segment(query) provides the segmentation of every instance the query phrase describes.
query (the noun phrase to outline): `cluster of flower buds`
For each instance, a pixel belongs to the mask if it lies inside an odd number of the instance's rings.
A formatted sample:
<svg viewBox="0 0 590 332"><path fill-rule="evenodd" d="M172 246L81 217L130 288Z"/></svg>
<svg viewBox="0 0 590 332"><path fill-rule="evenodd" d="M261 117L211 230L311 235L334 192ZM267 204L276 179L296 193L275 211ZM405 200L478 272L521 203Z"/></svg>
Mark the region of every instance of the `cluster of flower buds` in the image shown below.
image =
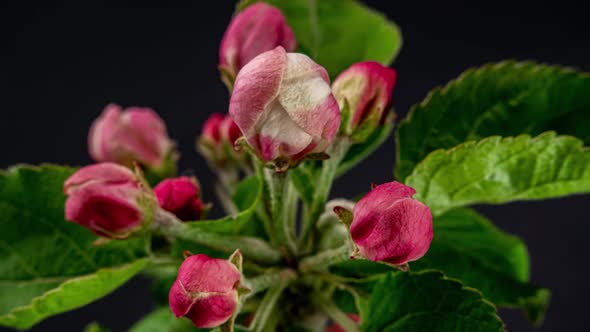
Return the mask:
<svg viewBox="0 0 590 332"><path fill-rule="evenodd" d="M238 151L235 147L235 142L242 136L241 131L229 115L224 115L217 113L213 113L207 120L203 126L201 134L197 141L197 149L207 160L211 168L226 168L244 162L245 156L242 151Z"/></svg>
<svg viewBox="0 0 590 332"><path fill-rule="evenodd" d="M397 182L390 182L378 186L356 203L353 209L353 219L350 228L350 234L356 246L356 253L352 256L358 256L374 261L381 261L402 268L409 262L414 261L424 256L428 250L433 237L432 217L430 209L422 203L411 197L416 193L414 189Z"/></svg>
<svg viewBox="0 0 590 332"><path fill-rule="evenodd" d="M219 55L219 67L222 74L222 79L231 90L234 80L240 70L249 62L260 54L280 46L290 52L295 50L297 42L293 33L280 10L270 5L260 2L250 6L235 16L230 23L223 37L220 48Z"/></svg>
<svg viewBox="0 0 590 332"><path fill-rule="evenodd" d="M341 128L341 133L351 137L356 141L363 141L378 127L382 125L387 121L392 121L390 109L392 104L391 97L396 78L396 72L390 68L373 61L367 61L354 64L338 76L334 81L332 85L333 92L343 113L343 122Z"/></svg>
<svg viewBox="0 0 590 332"><path fill-rule="evenodd" d="M109 104L104 110L100 117L95 120L90 131L88 141L90 155L96 162L112 162L131 167L135 161L150 170L159 173L171 168L175 168L174 164L176 160L174 144L168 136L164 121L151 109L147 108L131 107L124 110L119 106L114 104Z"/></svg>
<svg viewBox="0 0 590 332"><path fill-rule="evenodd" d="M123 166L112 163L100 163L82 168L73 174L64 184L64 192L68 197L65 207L65 218L83 226L100 236L108 238L125 238L152 221L154 213L154 202L149 198L151 194L138 177L129 169Z"/></svg>
<svg viewBox="0 0 590 332"><path fill-rule="evenodd" d="M248 63L238 74L230 101L229 112L244 135L248 143L262 160L274 163L278 169L284 169L312 153L322 152L330 145L340 126L340 110L331 92L329 78L325 69L305 55L297 53L288 53L281 46L261 54Z"/></svg>
<svg viewBox="0 0 590 332"><path fill-rule="evenodd" d="M246 145L262 161L282 171L308 158L320 157L333 142L337 134L351 138L354 143L362 142L379 127L390 121L391 95L397 77L394 70L372 61L355 64L340 74L331 86L327 71L304 54L291 53L296 47L295 37L279 9L263 3L257 3L248 7L233 19L224 35L220 50L220 68L224 79L232 91L228 115L212 114L204 125L197 146L213 169L232 167L246 160L244 153L235 149L236 143ZM100 163L80 169L65 182L64 191L68 197L65 208L65 218L86 227L99 236L116 239L128 237L154 222L162 214L184 221L200 220L206 208L200 197L200 188L196 178L182 177L165 179L151 191L142 175L129 169L136 163L156 172L167 169L175 160L174 143L169 139L164 122L151 109L134 107L124 110L111 103L93 124L89 136L90 155ZM357 203L341 200L329 202L317 225L322 234L318 246L322 251L355 242L354 256L385 263L402 268L426 254L433 237L431 212L427 206L412 198L416 190L397 182L391 182L377 186ZM203 254L186 255L169 294L169 306L176 317L186 316L199 328L210 328L222 325L234 317L242 292L248 291L244 286L241 254L237 250L228 260L213 258ZM326 331L342 331L341 327L332 324ZM359 323L360 316L351 313L350 319ZM337 222L338 217L346 223Z"/></svg>
<svg viewBox="0 0 590 332"><path fill-rule="evenodd" d="M241 269L241 254L237 251L227 260L212 258L202 254L188 256L181 265L176 279L169 292L169 306L176 317L184 316L190 319L197 328L209 328L216 327L226 322L233 316L238 304L240 293L247 290L241 283L242 276Z"/></svg>

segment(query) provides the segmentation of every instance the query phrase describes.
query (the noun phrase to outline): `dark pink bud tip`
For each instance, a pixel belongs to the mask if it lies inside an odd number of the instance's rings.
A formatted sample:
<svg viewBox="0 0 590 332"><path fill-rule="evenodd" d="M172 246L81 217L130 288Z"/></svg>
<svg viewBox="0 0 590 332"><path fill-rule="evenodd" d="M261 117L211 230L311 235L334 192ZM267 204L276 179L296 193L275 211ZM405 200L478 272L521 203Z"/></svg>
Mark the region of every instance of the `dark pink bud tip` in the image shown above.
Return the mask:
<svg viewBox="0 0 590 332"><path fill-rule="evenodd" d="M203 208L203 204L199 196L200 189L196 180L188 177L177 177L179 178L167 179L158 184L154 189L159 205L165 210L174 214L183 221L196 220L200 219Z"/></svg>
<svg viewBox="0 0 590 332"><path fill-rule="evenodd" d="M64 191L68 198L65 205L65 218L86 227L98 235L110 238L125 238L141 225L143 214L142 209L138 202L138 198L143 194L139 181L129 169L113 163L101 163L81 168L64 182Z"/></svg>
<svg viewBox="0 0 590 332"><path fill-rule="evenodd" d="M411 197L416 193L414 189L397 182L390 182L376 187L359 201L353 209L353 221L350 229L352 238L356 245L361 256L374 261L381 261L395 265L400 266L420 258L427 252L433 236L432 223L432 217L429 207Z"/></svg>

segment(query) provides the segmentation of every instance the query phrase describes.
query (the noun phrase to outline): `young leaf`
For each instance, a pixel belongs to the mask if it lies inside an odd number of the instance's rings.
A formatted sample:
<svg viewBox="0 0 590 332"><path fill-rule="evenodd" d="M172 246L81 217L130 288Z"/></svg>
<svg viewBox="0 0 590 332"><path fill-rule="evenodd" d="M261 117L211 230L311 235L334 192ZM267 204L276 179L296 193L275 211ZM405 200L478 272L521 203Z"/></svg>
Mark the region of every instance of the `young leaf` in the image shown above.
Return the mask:
<svg viewBox="0 0 590 332"><path fill-rule="evenodd" d="M477 142L469 142L448 150L439 150L432 153L416 167L413 173L407 178L406 183L417 191L416 198L429 206L434 215L439 215L452 208L480 203L498 204L518 200L527 200L553 198L571 194L590 192L590 150L583 147L583 142L575 138L567 136L557 136L551 131L532 138L527 135L506 138L490 137Z"/></svg>
<svg viewBox="0 0 590 332"><path fill-rule="evenodd" d="M243 180L238 185L233 199L240 211L237 215L226 217L214 220L205 220L187 223L191 228L204 230L204 231L222 234L239 234L256 235L260 228L255 222L252 222L256 207L260 201L262 189L262 182L254 175Z"/></svg>
<svg viewBox="0 0 590 332"><path fill-rule="evenodd" d="M439 331L486 331L503 331L503 323L497 315L496 310L492 304L483 299L480 293L473 289L465 287L459 282L445 277L442 273L435 271L424 271L416 273L390 273L384 276L374 289L369 302L368 311L362 318L361 330L365 332L387 332L402 331L406 332Z"/></svg>
<svg viewBox="0 0 590 332"><path fill-rule="evenodd" d="M340 164L337 171L337 177L345 173L366 158L378 148L389 137L394 126L393 121L390 121L379 127L362 143L352 145L345 157Z"/></svg>
<svg viewBox="0 0 590 332"><path fill-rule="evenodd" d="M590 118L586 115L590 107L590 75L561 67L543 65L530 62L520 62L508 61L469 70L445 86L432 91L424 101L414 106L407 118L400 125L397 132L398 155L396 169L396 177L402 181L412 172L413 168L431 152L438 149L447 149L469 140L478 140L492 135L509 136L524 134L537 135L545 131L554 130L559 134L566 134L580 137L586 144L590 144Z"/></svg>
<svg viewBox="0 0 590 332"><path fill-rule="evenodd" d="M320 64L325 67L332 78L354 63L369 60L377 61L385 65L391 64L401 48L402 40L400 29L392 22L388 20L381 14L353 0L266 0L264 1L275 6L282 10L297 39L299 51L307 54Z"/></svg>
<svg viewBox="0 0 590 332"><path fill-rule="evenodd" d="M172 313L168 307L162 307L157 309L132 326L129 332L189 332L198 331L189 319L183 318L176 318Z"/></svg>
<svg viewBox="0 0 590 332"><path fill-rule="evenodd" d="M522 308L533 323L540 324L546 311L550 295L549 290L529 284L529 258L525 244L518 238L507 234L498 229L484 217L469 208L458 208L447 212L434 220L434 238L428 253L421 259L411 264L411 270L416 271L427 269L435 269L440 270L450 277L458 279L467 286L475 288L481 291L485 298L499 306Z"/></svg>
<svg viewBox="0 0 590 332"><path fill-rule="evenodd" d="M124 241L115 241L99 246L92 245L97 237L79 225L64 220L64 204L63 183L74 171L70 168L46 165L41 167L19 166L0 173L0 254L3 260L0 269L0 325L23 329L29 328L44 318L82 306L109 293L147 266L147 239L136 239Z"/></svg>

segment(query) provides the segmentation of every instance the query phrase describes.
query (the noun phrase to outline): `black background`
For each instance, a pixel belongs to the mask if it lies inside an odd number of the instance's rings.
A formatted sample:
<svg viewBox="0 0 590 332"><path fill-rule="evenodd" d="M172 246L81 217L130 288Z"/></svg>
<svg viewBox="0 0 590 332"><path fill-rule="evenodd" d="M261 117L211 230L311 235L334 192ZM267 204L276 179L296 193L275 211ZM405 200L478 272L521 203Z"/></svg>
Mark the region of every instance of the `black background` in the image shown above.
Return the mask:
<svg viewBox="0 0 590 332"><path fill-rule="evenodd" d="M194 7L178 8L131 8L98 6L91 8L50 7L0 8L0 168L22 162L34 164L49 162L81 166L91 162L86 152L86 135L91 122L108 102L153 107L167 122L170 134L179 144L182 154L180 169L199 176L207 198L213 198L211 174L192 147L203 122L211 112L227 112L228 96L216 69L219 42L233 10L233 1L219 0L214 2L194 1ZM400 25L404 34L404 47L394 66L399 74L394 96L397 111L402 115L431 89L455 77L466 68L488 62L510 58L568 65L587 71L590 65L589 22L584 15L585 9L564 1L542 6L540 2L528 6L519 2L425 2L366 1ZM584 270L588 255L586 207L589 195L542 202L531 202L479 208L503 229L524 238L531 253L533 281L553 290L553 297L544 326L537 331L580 331L587 320L586 299L590 293ZM42 322L32 331L81 331L86 324L95 320L116 331L124 331L151 308L148 279L136 278L109 296L85 307ZM380 183L392 180L394 145L391 138L379 151L335 185L335 196L350 197L367 190L371 182ZM519 312L502 310L502 315L510 331L533 331Z"/></svg>

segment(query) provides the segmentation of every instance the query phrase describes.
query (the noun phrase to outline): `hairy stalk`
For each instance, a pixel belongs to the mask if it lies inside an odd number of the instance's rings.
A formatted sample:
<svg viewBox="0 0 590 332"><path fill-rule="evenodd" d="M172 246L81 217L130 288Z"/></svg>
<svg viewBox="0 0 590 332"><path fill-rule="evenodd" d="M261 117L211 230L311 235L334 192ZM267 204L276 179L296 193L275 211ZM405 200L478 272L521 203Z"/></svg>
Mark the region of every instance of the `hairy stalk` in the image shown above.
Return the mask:
<svg viewBox="0 0 590 332"><path fill-rule="evenodd" d="M258 238L253 237L213 233L207 232L201 229L190 227L190 224L181 222L175 216L160 209L156 214L156 219L153 226L155 230L166 236L183 239L198 244L217 250L229 253L233 252L239 248L244 256L256 262L267 264L278 264L281 260L281 253L266 242Z"/></svg>
<svg viewBox="0 0 590 332"><path fill-rule="evenodd" d="M358 324L351 319L343 312L338 308L332 300L323 296L318 296L315 301L320 309L326 314L338 325L346 332L360 332Z"/></svg>
<svg viewBox="0 0 590 332"><path fill-rule="evenodd" d="M265 199L263 199L263 204L258 205L255 210L257 217L261 220L266 233L272 244L276 243L275 237L275 233L273 232L272 223L271 217L267 211L267 202L266 197L268 197L268 190L265 182L263 185L263 195ZM264 175L264 169L263 165L259 162L255 160L254 165L256 170L256 174L258 178L263 182L265 178Z"/></svg>
<svg viewBox="0 0 590 332"><path fill-rule="evenodd" d="M253 320L248 330L256 332L260 332L264 331L271 315L277 308L277 303L281 295L285 289L296 277L295 273L283 273L283 277L280 278L280 282L270 287L263 298L259 305Z"/></svg>
<svg viewBox="0 0 590 332"><path fill-rule="evenodd" d="M306 212L302 225L301 235L299 241L299 245L302 246L309 244L309 238L312 234L311 230L324 210L324 206L329 196L331 188L337 172L338 166L348 151L351 145L350 139L346 137L341 137L336 139L328 152L331 157L323 162L321 172L317 180L313 200L311 205ZM307 248L306 253L310 251L311 248Z"/></svg>
<svg viewBox="0 0 590 332"><path fill-rule="evenodd" d="M285 199L288 176L288 172L282 172L280 173L270 169L264 169L264 178L270 203L270 214L272 217L271 229L273 229L275 243L274 244L286 250L291 255L296 255L297 249L294 233L294 229L290 223L289 218L286 214L289 209L285 206L288 205L288 200Z"/></svg>
<svg viewBox="0 0 590 332"><path fill-rule="evenodd" d="M246 285L251 291L247 296L251 296L263 291L273 286L278 285L286 281L293 280L296 276L296 272L290 269L282 269L284 270L274 271L270 273L266 273L253 278L247 279Z"/></svg>
<svg viewBox="0 0 590 332"><path fill-rule="evenodd" d="M330 266L350 259L352 253L354 249L349 240L347 243L337 248L327 250L319 253L315 255L304 258L299 264L299 270L303 272L315 271L319 271L326 270L326 268Z"/></svg>
<svg viewBox="0 0 590 332"><path fill-rule="evenodd" d="M225 212L230 215L234 215L238 213L238 209L232 199L233 191L236 185L237 181L237 173L235 170L225 169L222 168L216 172L218 181L215 185L215 191L218 198Z"/></svg>

